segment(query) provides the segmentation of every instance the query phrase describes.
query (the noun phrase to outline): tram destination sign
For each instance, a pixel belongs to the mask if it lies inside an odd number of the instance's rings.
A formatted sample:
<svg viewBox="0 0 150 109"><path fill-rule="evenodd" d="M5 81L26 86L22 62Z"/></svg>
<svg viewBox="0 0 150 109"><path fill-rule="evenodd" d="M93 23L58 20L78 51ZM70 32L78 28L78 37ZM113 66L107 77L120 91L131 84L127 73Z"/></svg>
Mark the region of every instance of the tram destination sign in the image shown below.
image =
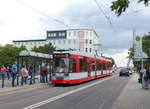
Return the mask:
<svg viewBox="0 0 150 109"><path fill-rule="evenodd" d="M67 33L66 30L61 30L59 31L47 31L47 39L63 39L67 37Z"/></svg>
<svg viewBox="0 0 150 109"><path fill-rule="evenodd" d="M53 58L67 58L68 56L68 54L55 54L54 53Z"/></svg>

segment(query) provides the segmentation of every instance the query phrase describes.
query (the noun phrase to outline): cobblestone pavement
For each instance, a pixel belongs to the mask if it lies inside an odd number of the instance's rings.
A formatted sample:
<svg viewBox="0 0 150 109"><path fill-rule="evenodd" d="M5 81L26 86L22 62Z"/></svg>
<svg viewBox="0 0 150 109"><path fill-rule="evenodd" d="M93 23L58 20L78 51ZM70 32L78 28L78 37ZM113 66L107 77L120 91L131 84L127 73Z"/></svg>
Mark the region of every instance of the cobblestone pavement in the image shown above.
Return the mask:
<svg viewBox="0 0 150 109"><path fill-rule="evenodd" d="M150 109L150 90L146 90L142 88L141 84L139 84L137 80L138 80L138 74L136 73L134 74L133 74L126 86L120 95L115 102L111 109Z"/></svg>

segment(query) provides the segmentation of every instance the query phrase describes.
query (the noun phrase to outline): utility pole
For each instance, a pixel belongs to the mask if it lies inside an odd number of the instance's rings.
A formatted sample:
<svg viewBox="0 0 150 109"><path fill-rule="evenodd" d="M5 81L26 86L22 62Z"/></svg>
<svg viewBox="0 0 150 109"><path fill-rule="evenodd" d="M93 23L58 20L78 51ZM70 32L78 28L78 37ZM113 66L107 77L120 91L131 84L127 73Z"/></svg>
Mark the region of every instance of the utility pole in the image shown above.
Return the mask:
<svg viewBox="0 0 150 109"><path fill-rule="evenodd" d="M144 62L143 57L142 42L142 37L138 36L135 37L135 31L133 28L133 42L134 56L134 61L140 61L141 63L141 67L143 70L143 60Z"/></svg>

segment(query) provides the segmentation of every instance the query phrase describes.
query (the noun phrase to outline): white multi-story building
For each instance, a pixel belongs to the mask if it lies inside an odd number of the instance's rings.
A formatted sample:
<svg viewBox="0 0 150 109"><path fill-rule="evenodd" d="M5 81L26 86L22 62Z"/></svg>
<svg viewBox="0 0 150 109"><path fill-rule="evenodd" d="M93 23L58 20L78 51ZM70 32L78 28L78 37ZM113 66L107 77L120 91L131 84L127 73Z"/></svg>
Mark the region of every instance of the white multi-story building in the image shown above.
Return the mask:
<svg viewBox="0 0 150 109"><path fill-rule="evenodd" d="M29 50L35 46L40 47L38 46L43 46L44 44L53 43L51 44L57 48L55 49L71 49L76 50L83 51L91 53L94 53L96 49L97 51L97 46L94 46L98 44L99 44L99 40L98 36L94 30L86 29L72 29L68 30L59 30L51 31L47 31L47 38L45 39L29 40L17 40L13 41L14 46L19 47L24 46Z"/></svg>

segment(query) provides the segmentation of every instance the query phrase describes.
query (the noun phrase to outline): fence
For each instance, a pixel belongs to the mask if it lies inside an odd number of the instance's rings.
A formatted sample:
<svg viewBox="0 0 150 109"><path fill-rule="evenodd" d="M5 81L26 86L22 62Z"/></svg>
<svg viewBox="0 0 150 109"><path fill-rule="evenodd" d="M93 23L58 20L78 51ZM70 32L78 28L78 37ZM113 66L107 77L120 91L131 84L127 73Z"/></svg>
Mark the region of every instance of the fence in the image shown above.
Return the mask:
<svg viewBox="0 0 150 109"><path fill-rule="evenodd" d="M9 76L6 74L0 74L0 88L3 88L12 87L12 78L10 74ZM33 77L31 81L32 81L32 84L30 85L35 84L43 83L44 81L43 81L42 82L42 77L40 75L37 75L33 76ZM17 76L15 80L15 83L16 87L19 86L21 86L21 77L19 76ZM31 77L29 76L28 75L27 84L30 84L30 81ZM49 75L50 76L48 73L47 77L47 81L46 80L45 82L48 82L50 81Z"/></svg>

